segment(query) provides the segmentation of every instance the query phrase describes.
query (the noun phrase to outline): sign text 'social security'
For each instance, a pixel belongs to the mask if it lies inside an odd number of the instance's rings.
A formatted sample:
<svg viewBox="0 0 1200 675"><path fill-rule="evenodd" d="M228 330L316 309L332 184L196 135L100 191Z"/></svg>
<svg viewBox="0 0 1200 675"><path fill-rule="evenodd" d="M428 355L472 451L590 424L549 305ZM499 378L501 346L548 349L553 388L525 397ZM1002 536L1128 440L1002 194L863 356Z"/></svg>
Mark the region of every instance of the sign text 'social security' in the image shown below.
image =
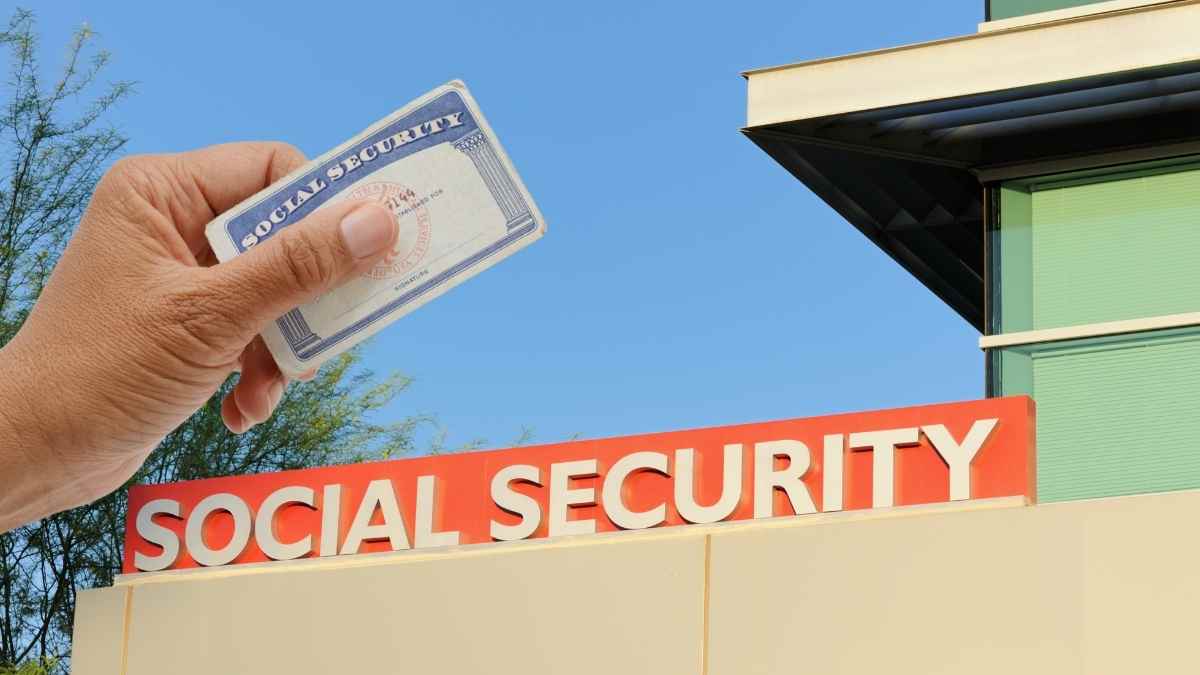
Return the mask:
<svg viewBox="0 0 1200 675"><path fill-rule="evenodd" d="M1034 497L1034 426L1032 401L1025 396L479 452L132 488L130 494L124 572L133 572L344 555L737 520L1016 495Z"/></svg>

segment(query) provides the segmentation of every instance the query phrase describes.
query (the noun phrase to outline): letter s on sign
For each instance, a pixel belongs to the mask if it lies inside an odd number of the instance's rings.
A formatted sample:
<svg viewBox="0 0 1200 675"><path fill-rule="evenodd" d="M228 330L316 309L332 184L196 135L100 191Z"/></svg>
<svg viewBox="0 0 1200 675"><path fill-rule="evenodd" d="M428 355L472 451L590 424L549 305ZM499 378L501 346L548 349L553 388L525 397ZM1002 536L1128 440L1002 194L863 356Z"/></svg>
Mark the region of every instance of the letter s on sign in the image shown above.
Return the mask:
<svg viewBox="0 0 1200 675"><path fill-rule="evenodd" d="M134 553L134 564L136 569L147 572L163 570L175 563L179 553L179 541L174 532L154 522L153 517L159 514L165 514L176 518L180 518L180 504L177 500L157 499L146 503L138 512L136 518L136 532L143 539L162 548L162 553L156 556L149 556L139 552Z"/></svg>
<svg viewBox="0 0 1200 675"><path fill-rule="evenodd" d="M496 541L511 541L523 539L532 535L540 525L542 516L540 506L534 499L511 488L510 483L514 481L523 481L541 487L539 468L529 465L519 464L506 467L497 472L491 482L491 495L494 503L502 509L520 516L522 520L517 525L504 525L493 520L490 524L490 534Z"/></svg>

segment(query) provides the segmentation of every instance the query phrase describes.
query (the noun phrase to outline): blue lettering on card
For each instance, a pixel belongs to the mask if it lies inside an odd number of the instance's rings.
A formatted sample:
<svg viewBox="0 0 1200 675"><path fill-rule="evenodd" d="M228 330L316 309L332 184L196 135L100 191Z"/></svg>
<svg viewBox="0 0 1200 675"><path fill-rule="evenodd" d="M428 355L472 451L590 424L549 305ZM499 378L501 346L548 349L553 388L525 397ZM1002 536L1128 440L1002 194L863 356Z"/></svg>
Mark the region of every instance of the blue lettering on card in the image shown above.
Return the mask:
<svg viewBox="0 0 1200 675"><path fill-rule="evenodd" d="M373 173L399 160L436 145L456 142L478 131L479 127L458 92L447 92L388 124L361 141L276 190L227 222L226 232L239 253L269 238L281 229L298 221L347 188Z"/></svg>

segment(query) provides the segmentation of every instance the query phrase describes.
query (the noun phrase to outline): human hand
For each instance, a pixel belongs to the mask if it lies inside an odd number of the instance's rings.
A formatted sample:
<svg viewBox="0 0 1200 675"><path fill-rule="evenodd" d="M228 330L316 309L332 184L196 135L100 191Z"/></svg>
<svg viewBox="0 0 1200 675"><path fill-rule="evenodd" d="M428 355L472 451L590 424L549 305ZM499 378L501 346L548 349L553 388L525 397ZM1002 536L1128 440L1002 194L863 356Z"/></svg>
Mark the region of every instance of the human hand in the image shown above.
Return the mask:
<svg viewBox="0 0 1200 675"><path fill-rule="evenodd" d="M241 372L238 384L222 403L222 418L235 434L269 418L288 383L257 334L270 321L367 270L390 250L398 233L393 213L373 202L349 202L328 206L230 261L218 265L203 233L207 222L301 165L305 158L291 145L241 142L180 154L131 157L120 161L102 178L75 233L23 328L0 354L0 531L90 501L115 489L132 475L162 438L196 411L236 369Z"/></svg>

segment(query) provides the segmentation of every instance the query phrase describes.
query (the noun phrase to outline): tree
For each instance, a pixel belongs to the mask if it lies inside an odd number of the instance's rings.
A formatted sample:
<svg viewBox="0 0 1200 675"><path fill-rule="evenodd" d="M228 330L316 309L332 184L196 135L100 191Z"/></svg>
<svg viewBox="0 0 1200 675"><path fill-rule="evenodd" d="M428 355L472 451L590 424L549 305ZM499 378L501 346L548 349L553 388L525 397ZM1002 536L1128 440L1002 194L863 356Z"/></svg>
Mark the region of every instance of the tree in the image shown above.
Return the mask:
<svg viewBox="0 0 1200 675"><path fill-rule="evenodd" d="M0 347L16 333L35 301L89 199L96 182L127 140L115 129L104 124L105 115L133 91L129 82L100 85L97 79L110 59L107 52L94 48L95 34L85 26L74 34L61 75L48 86L41 80L32 12L17 9L0 37L0 45L11 51L10 96L0 115ZM390 424L372 423L371 416L410 384L400 376L380 378L361 368L353 351L326 365L314 381L291 387L271 420L238 437L228 433L221 422L219 402L235 381L230 379L200 411L165 439L130 483L153 483L291 469L399 455L413 450L415 429L429 420L417 417ZM121 566L127 495L123 488L93 504L56 515L0 535L0 675L65 672L68 663L76 590L111 583Z"/></svg>
<svg viewBox="0 0 1200 675"><path fill-rule="evenodd" d="M57 670L59 663L54 659L47 658L27 661L20 666L12 667L0 666L0 675L49 675Z"/></svg>

